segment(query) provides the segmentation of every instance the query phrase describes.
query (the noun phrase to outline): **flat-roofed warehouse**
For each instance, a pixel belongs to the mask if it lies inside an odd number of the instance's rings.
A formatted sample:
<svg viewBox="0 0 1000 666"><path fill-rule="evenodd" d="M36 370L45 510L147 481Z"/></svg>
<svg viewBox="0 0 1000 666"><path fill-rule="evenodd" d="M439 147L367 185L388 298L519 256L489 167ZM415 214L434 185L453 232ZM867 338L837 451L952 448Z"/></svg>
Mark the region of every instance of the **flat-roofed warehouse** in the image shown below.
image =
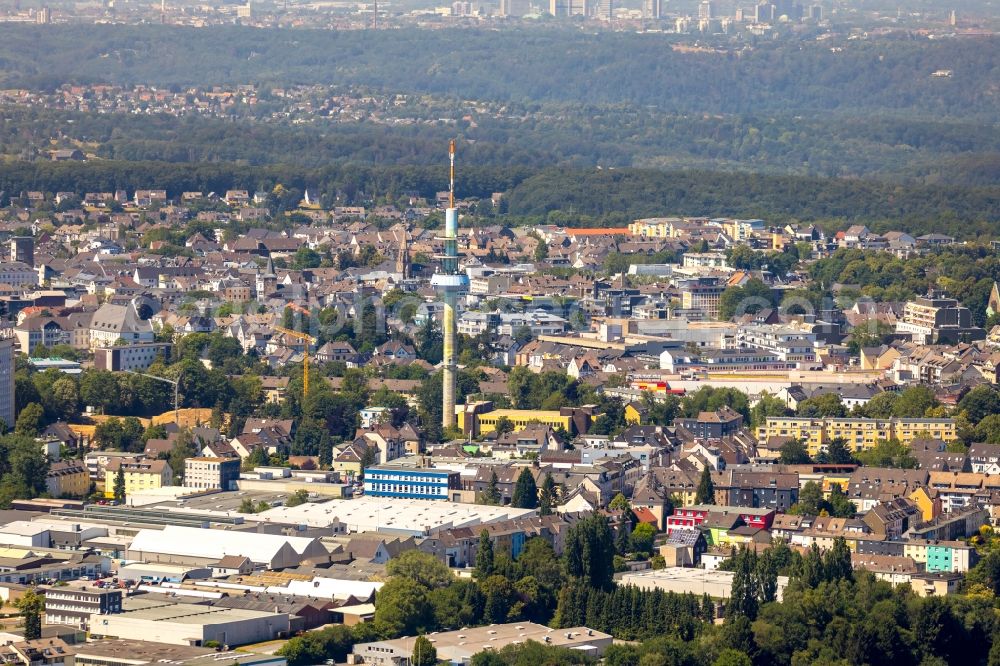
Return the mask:
<svg viewBox="0 0 1000 666"><path fill-rule="evenodd" d="M720 570L709 570L681 567L671 567L663 569L622 574L617 581L623 586L633 585L641 589L661 589L665 591L679 593L691 593L699 596L704 594L717 599L726 599L730 597L734 573ZM783 592L789 581L788 576L778 576L777 591L776 595L779 602L782 598Z"/></svg>
<svg viewBox="0 0 1000 666"><path fill-rule="evenodd" d="M446 632L438 632L425 635L435 647L438 660L458 664L468 664L474 654L487 650L499 651L505 646L530 641L578 650L598 659L612 643L613 639L610 635L584 627L555 629L529 622L518 623L498 624ZM416 636L355 645L348 662L392 666L409 662L413 654Z"/></svg>
<svg viewBox="0 0 1000 666"><path fill-rule="evenodd" d="M366 496L352 500L337 500L320 503L306 503L293 507L277 507L252 516L247 519L313 527L325 527L338 522L351 533L382 531L411 534L415 536L428 536L441 530L462 527L473 527L534 514L534 510L509 507L478 505L427 500L401 500Z"/></svg>
<svg viewBox="0 0 1000 666"><path fill-rule="evenodd" d="M91 635L96 636L148 641L175 645L204 646L207 641L215 641L224 646L235 646L265 641L287 636L290 624L288 614L180 603L163 602L145 604L140 608L110 615L92 614L89 624Z"/></svg>
<svg viewBox="0 0 1000 666"><path fill-rule="evenodd" d="M219 652L212 648L173 645L142 640L105 639L73 645L75 666L144 666L158 664L165 664L189 666L215 666L224 658L226 666L286 666L288 660L279 656L246 652Z"/></svg>
<svg viewBox="0 0 1000 666"><path fill-rule="evenodd" d="M212 564L229 555L248 557L254 565L272 569L295 567L307 562L329 562L329 554L318 539L313 538L224 530L218 530L168 525L163 530L151 529L140 530L131 543L127 552L127 558L136 561L204 566Z"/></svg>

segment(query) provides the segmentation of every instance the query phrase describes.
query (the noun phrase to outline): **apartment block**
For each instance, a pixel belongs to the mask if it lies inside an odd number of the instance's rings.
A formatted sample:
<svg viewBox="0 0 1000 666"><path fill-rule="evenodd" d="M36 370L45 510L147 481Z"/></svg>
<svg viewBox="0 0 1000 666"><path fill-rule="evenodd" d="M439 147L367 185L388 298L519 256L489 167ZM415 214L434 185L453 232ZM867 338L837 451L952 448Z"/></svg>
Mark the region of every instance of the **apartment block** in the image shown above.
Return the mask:
<svg viewBox="0 0 1000 666"><path fill-rule="evenodd" d="M858 451L873 448L878 442L894 438L907 445L917 438L936 438L947 442L957 439L956 428L953 418L902 418L880 419L858 418L829 418L769 417L765 425L758 428L758 440L763 441L773 438L792 438L802 440L808 448L810 455L815 455L824 450L832 439L842 438L847 441L849 447Z"/></svg>

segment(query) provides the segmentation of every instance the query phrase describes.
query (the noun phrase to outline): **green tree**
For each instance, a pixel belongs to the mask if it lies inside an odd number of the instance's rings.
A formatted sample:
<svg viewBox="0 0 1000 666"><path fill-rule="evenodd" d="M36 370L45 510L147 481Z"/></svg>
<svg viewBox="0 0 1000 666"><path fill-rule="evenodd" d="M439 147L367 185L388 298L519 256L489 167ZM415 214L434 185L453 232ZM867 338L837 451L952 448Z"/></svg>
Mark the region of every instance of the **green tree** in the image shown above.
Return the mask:
<svg viewBox="0 0 1000 666"><path fill-rule="evenodd" d="M714 485L712 480L710 468L706 465L702 471L698 486L696 490L696 494L695 503L701 505L715 505Z"/></svg>
<svg viewBox="0 0 1000 666"><path fill-rule="evenodd" d="M405 552L394 558L390 559L386 566L386 573L390 576L399 576L412 580L429 589L445 587L456 580L447 565L429 553L414 549Z"/></svg>
<svg viewBox="0 0 1000 666"><path fill-rule="evenodd" d="M980 385L970 390L957 404L958 411L965 412L969 421L975 424L979 422L988 415L1000 413L1000 392L988 385Z"/></svg>
<svg viewBox="0 0 1000 666"><path fill-rule="evenodd" d="M482 593L484 598L483 615L483 621L487 623L496 624L507 622L517 617L518 611L516 606L517 592L509 579L504 576L495 574L488 577L480 583Z"/></svg>
<svg viewBox="0 0 1000 666"><path fill-rule="evenodd" d="M780 454L779 459L782 464L808 464L811 460L807 449L803 442L798 439L792 438L785 441L780 448Z"/></svg>
<svg viewBox="0 0 1000 666"><path fill-rule="evenodd" d="M920 418L926 416L927 412L940 404L936 398L934 392L929 386L915 385L901 391L893 407L893 416L904 418Z"/></svg>
<svg viewBox="0 0 1000 666"><path fill-rule="evenodd" d="M495 562L493 544L488 531L484 529L481 531L476 554L474 577L480 580L484 580L493 574Z"/></svg>
<svg viewBox="0 0 1000 666"><path fill-rule="evenodd" d="M809 398L798 403L796 410L798 416L815 418L842 417L846 415L846 410L839 395L835 393L825 393L820 395Z"/></svg>
<svg viewBox="0 0 1000 666"><path fill-rule="evenodd" d="M826 462L834 464L851 464L855 462L854 456L845 439L839 437L831 440L824 455Z"/></svg>
<svg viewBox="0 0 1000 666"><path fill-rule="evenodd" d="M434 629L433 609L429 601L427 588L414 581L400 577L393 577L377 592L374 621L392 635L415 635Z"/></svg>
<svg viewBox="0 0 1000 666"><path fill-rule="evenodd" d="M611 529L606 518L598 514L591 515L575 523L568 531L565 546L564 559L567 575L580 581L590 588L609 589L612 584L614 545Z"/></svg>
<svg viewBox="0 0 1000 666"><path fill-rule="evenodd" d="M319 253L303 244L296 252L293 259L292 267L296 269L310 269L319 267L322 259Z"/></svg>
<svg viewBox="0 0 1000 666"><path fill-rule="evenodd" d="M512 420L505 416L501 416L497 421L495 425L495 431L499 436L507 433L513 432L515 426Z"/></svg>
<svg viewBox="0 0 1000 666"><path fill-rule="evenodd" d="M774 298L771 288L757 278L752 278L743 287L737 286L729 287L721 294L719 302L719 320L728 320L738 315L754 314L762 309L774 306Z"/></svg>
<svg viewBox="0 0 1000 666"><path fill-rule="evenodd" d="M79 413L79 394L76 380L68 376L64 376L51 384L51 393L42 398L50 405L54 417L61 420L69 420Z"/></svg>
<svg viewBox="0 0 1000 666"><path fill-rule="evenodd" d="M492 470L490 479L486 488L480 494L479 503L486 505L499 506L502 502L502 497L498 485L498 478L494 469Z"/></svg>
<svg viewBox="0 0 1000 666"><path fill-rule="evenodd" d="M302 505L308 501L308 492L302 488L292 493L285 502L285 506L292 507Z"/></svg>
<svg viewBox="0 0 1000 666"><path fill-rule="evenodd" d="M857 508L855 504L849 500L842 490L840 484L832 484L828 499L830 514L836 517L850 518L854 518L857 512Z"/></svg>
<svg viewBox="0 0 1000 666"><path fill-rule="evenodd" d="M909 448L896 439L878 441L874 447L856 453L855 456L860 463L866 466L877 467L890 467L906 469L913 469L917 467L917 461L912 455Z"/></svg>
<svg viewBox="0 0 1000 666"><path fill-rule="evenodd" d="M44 409L40 404L32 402L27 404L18 415L16 420L15 431L17 434L34 437L40 434L44 420Z"/></svg>
<svg viewBox="0 0 1000 666"><path fill-rule="evenodd" d="M537 486L530 468L524 467L520 473L516 481L512 494L511 506L524 509L535 509L538 504L538 491Z"/></svg>
<svg viewBox="0 0 1000 666"><path fill-rule="evenodd" d="M411 666L435 666L438 660L436 650L432 642L422 635L416 638L410 662Z"/></svg>
<svg viewBox="0 0 1000 666"><path fill-rule="evenodd" d="M29 588L21 598L14 602L15 607L20 611L23 627L24 640L36 640L41 638L42 632L42 617L45 607L45 600L43 595L37 592L35 588Z"/></svg>
<svg viewBox="0 0 1000 666"><path fill-rule="evenodd" d="M640 553L650 553L652 552L656 531L654 527L647 523L640 523L632 530L631 537L631 543L634 551Z"/></svg>
<svg viewBox="0 0 1000 666"><path fill-rule="evenodd" d="M126 497L126 482L123 468L119 466L114 479L113 490L113 494L115 501L119 504L124 504Z"/></svg>
<svg viewBox="0 0 1000 666"><path fill-rule="evenodd" d="M183 478L186 460L198 454L198 446L194 438L189 430L182 430L178 435L168 455L167 459L173 473L175 484L180 484Z"/></svg>
<svg viewBox="0 0 1000 666"><path fill-rule="evenodd" d="M623 493L619 492L615 496L609 503L608 508L615 511L627 511L630 507L630 503Z"/></svg>
<svg viewBox="0 0 1000 666"><path fill-rule="evenodd" d="M726 615L727 621L731 621L737 617L742 616L746 617L752 621L756 619L759 606L759 586L757 578L757 558L755 552L743 545L735 557L734 572L730 597L726 609Z"/></svg>
<svg viewBox="0 0 1000 666"><path fill-rule="evenodd" d="M833 547L825 553L823 564L824 575L826 579L830 581L847 580L853 580L853 569L851 557L851 552L844 537L837 537L834 541Z"/></svg>
<svg viewBox="0 0 1000 666"><path fill-rule="evenodd" d="M803 486L799 493L797 502L790 508L789 513L800 515L818 515L824 511L828 512L829 506L823 496L823 492L821 487L816 481L808 481Z"/></svg>
<svg viewBox="0 0 1000 666"><path fill-rule="evenodd" d="M779 417L788 415L789 411L784 401L765 392L760 397L751 409L751 414L750 425L755 428L765 425L766 421L768 417Z"/></svg>
<svg viewBox="0 0 1000 666"><path fill-rule="evenodd" d="M712 666L752 666L752 661L748 655L741 651L730 648L727 648L721 651L718 656L712 664Z"/></svg>
<svg viewBox="0 0 1000 666"><path fill-rule="evenodd" d="M556 485L550 472L546 472L543 481L539 497L539 512L541 516L552 515L558 500Z"/></svg>

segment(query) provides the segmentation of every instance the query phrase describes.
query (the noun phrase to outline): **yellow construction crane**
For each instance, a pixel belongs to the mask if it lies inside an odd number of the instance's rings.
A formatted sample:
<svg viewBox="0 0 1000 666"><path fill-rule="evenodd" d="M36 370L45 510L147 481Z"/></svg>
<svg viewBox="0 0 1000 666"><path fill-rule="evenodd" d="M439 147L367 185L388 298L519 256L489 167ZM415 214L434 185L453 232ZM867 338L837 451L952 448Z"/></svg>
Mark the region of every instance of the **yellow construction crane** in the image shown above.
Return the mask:
<svg viewBox="0 0 1000 666"><path fill-rule="evenodd" d="M309 364L310 360L309 349L309 345L317 343L317 339L313 336L280 326L273 326L274 330L287 336L301 340L306 342L303 353L303 399L309 394Z"/></svg>

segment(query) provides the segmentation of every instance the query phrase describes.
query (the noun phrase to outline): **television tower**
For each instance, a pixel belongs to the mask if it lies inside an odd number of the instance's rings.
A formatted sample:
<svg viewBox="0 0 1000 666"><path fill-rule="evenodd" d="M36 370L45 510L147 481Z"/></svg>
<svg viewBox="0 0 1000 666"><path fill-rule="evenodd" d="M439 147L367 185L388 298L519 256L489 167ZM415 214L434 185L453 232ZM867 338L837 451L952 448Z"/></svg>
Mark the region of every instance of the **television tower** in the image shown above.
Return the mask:
<svg viewBox="0 0 1000 666"><path fill-rule="evenodd" d="M456 319L455 313L457 294L468 288L468 278L458 268L457 236L458 228L454 194L455 188L455 141L451 140L449 146L449 205L446 211L444 235L436 239L444 242L444 254L436 256L441 260L441 270L432 277L432 284L442 296L444 302L443 323L443 383L442 428L454 427L456 420L455 401L457 370L455 351Z"/></svg>

